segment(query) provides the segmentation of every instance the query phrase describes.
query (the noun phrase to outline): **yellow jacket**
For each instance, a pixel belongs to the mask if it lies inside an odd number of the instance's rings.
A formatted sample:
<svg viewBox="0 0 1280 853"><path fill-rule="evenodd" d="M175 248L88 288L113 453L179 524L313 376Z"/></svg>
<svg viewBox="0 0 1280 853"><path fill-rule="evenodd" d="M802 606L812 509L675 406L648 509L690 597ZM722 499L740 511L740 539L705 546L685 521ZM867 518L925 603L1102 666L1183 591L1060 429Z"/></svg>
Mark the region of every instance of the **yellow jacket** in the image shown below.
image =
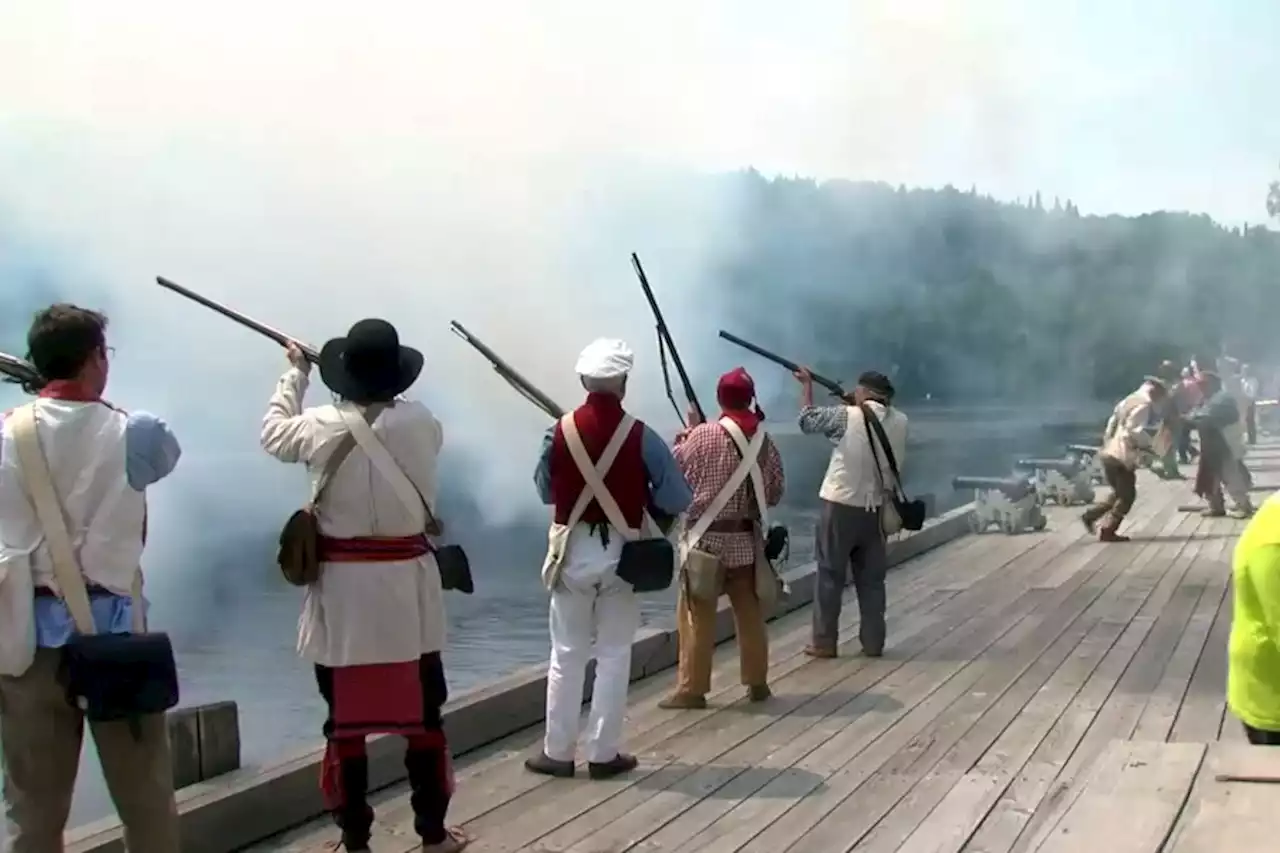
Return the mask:
<svg viewBox="0 0 1280 853"><path fill-rule="evenodd" d="M1262 730L1280 732L1280 492L1266 500L1243 532L1236 546L1233 557L1234 605L1229 645L1228 704L1233 713L1247 725Z"/></svg>

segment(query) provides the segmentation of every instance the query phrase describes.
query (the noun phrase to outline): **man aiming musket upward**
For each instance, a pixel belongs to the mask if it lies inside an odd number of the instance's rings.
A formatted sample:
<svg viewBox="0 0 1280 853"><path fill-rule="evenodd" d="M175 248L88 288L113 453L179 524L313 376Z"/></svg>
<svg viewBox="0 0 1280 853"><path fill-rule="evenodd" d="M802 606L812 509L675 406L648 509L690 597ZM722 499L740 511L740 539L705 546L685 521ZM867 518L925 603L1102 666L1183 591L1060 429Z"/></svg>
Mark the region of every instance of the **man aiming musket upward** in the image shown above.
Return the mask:
<svg viewBox="0 0 1280 853"><path fill-rule="evenodd" d="M812 638L804 653L815 658L837 657L839 618L847 579L851 574L860 612L860 637L863 653L871 658L882 655L886 637L886 535L904 527L916 531L924 521L925 503L907 500L901 485L901 467L906 458L908 417L890 404L896 391L888 377L879 372L865 371L850 394L837 382L722 330L719 336L792 371L803 389L798 424L803 433L825 435L835 446L820 490L821 512L816 534L817 586L814 598ZM812 387L816 381L841 400L836 405L815 406Z"/></svg>
<svg viewBox="0 0 1280 853"><path fill-rule="evenodd" d="M898 474L889 458L901 466L906 457L908 416L890 405L896 390L886 375L872 371L862 373L852 394L844 395L840 404L821 407L813 405L813 373L801 366L794 374L801 386L802 396L798 424L803 433L825 435L835 446L820 490L821 510L816 543L817 587L814 599L812 640L805 653L816 658L832 658L837 655L839 618L846 579L852 577L860 613L859 635L863 653L871 658L882 655L886 638L886 585L887 558L882 514L892 493L885 488ZM871 418L877 421L876 437L873 444Z"/></svg>
<svg viewBox="0 0 1280 853"><path fill-rule="evenodd" d="M314 667L316 685L328 712L322 731L327 741L321 783L324 804L340 829L345 851L368 851L375 811L368 800L370 781L366 737L387 734L403 736L415 831L425 853L457 853L469 843L468 835L444 824L454 788L451 759L440 713L448 695L443 659L447 623L437 549L423 531L435 516L444 428L427 406L404 397L424 367L422 352L401 344L396 327L380 318L357 321L345 336L329 340L319 353L319 378L337 398L334 403L304 409L303 400L310 383L311 361L295 343L287 346L288 365L269 400L260 439L263 450L283 463L306 465L315 520L316 575L308 580L298 627L297 652Z"/></svg>
<svg viewBox="0 0 1280 853"><path fill-rule="evenodd" d="M655 533L647 507L652 504L667 515L677 516L687 508L693 496L669 448L654 431L628 414L622 406L635 356L624 341L598 338L581 352L575 370L587 395L582 405L558 419L546 434L533 477L540 498L554 513L542 579L550 595L550 641L545 734L540 752L525 762L533 773L562 777L574 776L586 666L594 656L596 669L585 748L589 777L604 780L635 769L638 760L621 749L633 641L640 626L640 604L635 591L654 591L648 581L662 575L670 584L674 553L658 548L644 547L645 539L664 541Z"/></svg>
<svg viewBox="0 0 1280 853"><path fill-rule="evenodd" d="M682 581L677 602L678 658L677 690L659 705L669 709L704 709L710 686L717 622L717 603L721 593L728 596L733 613L740 663L740 677L751 703L769 699L767 615L776 600L779 584L766 543L769 510L780 502L786 485L781 455L764 428L764 413L756 402L754 381L744 368L739 367L721 377L715 393L722 410L718 419L703 424L691 409L690 426L676 438L675 456L693 492L682 543Z"/></svg>

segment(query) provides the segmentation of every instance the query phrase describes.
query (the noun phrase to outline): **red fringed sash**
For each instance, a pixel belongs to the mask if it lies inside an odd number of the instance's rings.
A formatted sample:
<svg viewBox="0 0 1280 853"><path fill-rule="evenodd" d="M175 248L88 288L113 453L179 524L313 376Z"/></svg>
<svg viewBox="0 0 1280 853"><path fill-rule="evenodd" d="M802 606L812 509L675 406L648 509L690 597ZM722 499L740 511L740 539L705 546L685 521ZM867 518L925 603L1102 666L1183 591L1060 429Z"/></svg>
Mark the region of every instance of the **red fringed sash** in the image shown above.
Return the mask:
<svg viewBox="0 0 1280 853"><path fill-rule="evenodd" d="M322 562L396 562L416 559L432 552L432 546L424 534L406 537L365 537L345 539L323 536L319 537L318 559Z"/></svg>

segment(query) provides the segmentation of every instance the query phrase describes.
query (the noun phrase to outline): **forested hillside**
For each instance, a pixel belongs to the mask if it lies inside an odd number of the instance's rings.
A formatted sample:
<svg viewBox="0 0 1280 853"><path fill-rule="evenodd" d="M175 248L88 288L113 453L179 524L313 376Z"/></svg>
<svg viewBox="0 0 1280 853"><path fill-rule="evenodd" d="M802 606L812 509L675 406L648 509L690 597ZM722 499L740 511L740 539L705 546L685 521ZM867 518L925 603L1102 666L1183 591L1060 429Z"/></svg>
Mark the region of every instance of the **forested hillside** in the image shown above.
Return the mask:
<svg viewBox="0 0 1280 853"><path fill-rule="evenodd" d="M870 366L892 373L905 400L929 397L938 402L1029 401L1039 399L1115 398L1164 359L1213 358L1225 348L1248 361L1280 360L1280 337L1273 328L1280 261L1280 235L1263 228L1224 228L1205 215L1157 213L1136 217L1082 215L1071 201L1037 197L1009 203L967 189L911 190L880 184L765 177L748 171L715 178L696 179L687 192L729 199L736 233L731 248L693 294L716 324L844 380ZM92 305L104 301L92 276L71 259L36 252L0 230L0 349L21 354L31 309L73 281L74 298Z"/></svg>
<svg viewBox="0 0 1280 853"><path fill-rule="evenodd" d="M871 364L893 371L905 398L932 395L934 400L1019 399L1077 394L1110 398L1127 390L1162 359L1213 358L1225 347L1247 360L1263 361L1277 354L1275 280L1280 271L1280 236L1263 228L1224 228L1205 215L1157 213L1136 217L1082 215L1071 201L1039 198L1004 204L971 190L906 190L881 184L766 178L750 171L734 177L742 196L741 245L721 271L735 330L842 377Z"/></svg>

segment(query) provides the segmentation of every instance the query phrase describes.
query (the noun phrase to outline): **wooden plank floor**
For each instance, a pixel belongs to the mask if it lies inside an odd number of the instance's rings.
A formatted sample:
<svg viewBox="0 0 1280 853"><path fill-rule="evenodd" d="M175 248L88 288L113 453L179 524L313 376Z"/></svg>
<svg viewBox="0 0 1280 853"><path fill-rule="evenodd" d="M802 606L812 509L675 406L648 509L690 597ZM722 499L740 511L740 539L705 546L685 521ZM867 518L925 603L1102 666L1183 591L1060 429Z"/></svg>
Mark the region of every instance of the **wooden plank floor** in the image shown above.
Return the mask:
<svg viewBox="0 0 1280 853"><path fill-rule="evenodd" d="M522 760L539 746L541 730L528 730L458 762L458 788L449 817L477 837L470 850L581 853L732 851L815 853L1005 853L1115 850L1086 831L1098 797L1081 794L1094 783L1124 794L1142 779L1098 776L1100 766L1130 766L1107 751L1116 739L1141 743L1237 741L1239 727L1224 711L1225 651L1230 619L1230 554L1243 522L1181 510L1192 501L1190 481L1161 482L1146 472L1139 474L1139 500L1126 525L1132 543L1103 545L1086 536L1074 510L1050 510L1051 528L1042 534L969 536L923 555L890 573L890 644L880 660L856 657L856 609L847 598L840 659L815 662L800 653L808 637L808 608L777 621L771 631L773 700L758 706L744 703L732 644L717 650L710 710L665 712L655 705L673 686L670 673L636 684L631 693L626 746L642 759L636 773L604 782L546 779L523 771ZM376 795L375 853L417 849L406 791L402 786ZM302 851L330 849L337 830L318 821L254 849ZM1256 501L1280 485L1279 443L1251 451ZM1163 755L1171 791L1200 770L1203 747ZM1158 833L1168 806L1135 807L1130 835L1137 840Z"/></svg>
<svg viewBox="0 0 1280 853"><path fill-rule="evenodd" d="M1218 853L1222 851L1275 849L1275 815L1280 802L1280 750L1228 742L1204 743L1114 740L1096 762L1084 782L1072 792L1051 820L1047 820L1026 849L1038 853L1073 853L1104 850L1108 853Z"/></svg>

